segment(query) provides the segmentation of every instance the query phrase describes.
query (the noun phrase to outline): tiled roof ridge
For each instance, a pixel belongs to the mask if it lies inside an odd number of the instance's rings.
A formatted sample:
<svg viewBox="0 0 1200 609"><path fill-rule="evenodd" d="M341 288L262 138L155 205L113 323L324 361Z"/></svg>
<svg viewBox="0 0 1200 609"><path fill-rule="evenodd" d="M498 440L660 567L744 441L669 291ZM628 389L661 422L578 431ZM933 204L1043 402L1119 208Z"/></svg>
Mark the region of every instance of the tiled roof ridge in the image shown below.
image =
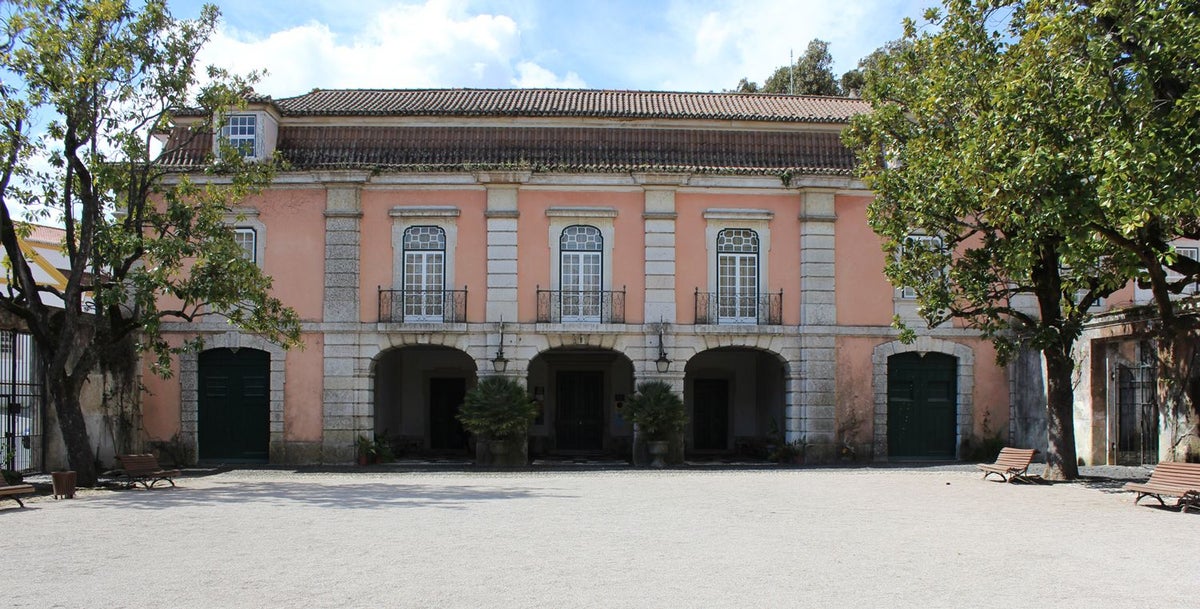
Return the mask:
<svg viewBox="0 0 1200 609"><path fill-rule="evenodd" d="M515 117L639 118L732 120L783 122L846 123L852 116L869 111L866 102L856 98L749 93L652 91L608 89L522 88L427 88L397 89L354 88L350 89L318 89L296 96L274 99L270 103L285 116L417 116Z"/></svg>
<svg viewBox="0 0 1200 609"><path fill-rule="evenodd" d="M756 97L779 98L799 98L822 99L861 102L861 98L827 95L770 93L762 92L703 91L663 90L604 88L534 87L399 87L395 88L379 87L364 87L332 88L315 87L309 91L298 95L276 98L266 95L257 95L258 101L272 101L277 102L295 99L318 93L341 92L379 92L383 93L396 92L557 92L580 93L611 93L645 95L661 94L666 95L685 95Z"/></svg>

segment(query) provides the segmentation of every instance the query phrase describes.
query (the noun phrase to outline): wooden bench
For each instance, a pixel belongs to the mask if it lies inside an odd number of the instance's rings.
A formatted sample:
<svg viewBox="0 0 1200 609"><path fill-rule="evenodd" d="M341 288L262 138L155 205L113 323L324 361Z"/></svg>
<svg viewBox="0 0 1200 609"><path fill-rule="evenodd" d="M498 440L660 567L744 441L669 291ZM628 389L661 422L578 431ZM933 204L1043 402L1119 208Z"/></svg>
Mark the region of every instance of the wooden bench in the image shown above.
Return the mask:
<svg viewBox="0 0 1200 609"><path fill-rule="evenodd" d="M1188 507L1200 508L1200 463L1162 462L1157 464L1147 483L1126 483L1123 488L1138 493L1135 505L1144 497L1148 496L1156 498L1164 507L1163 496L1178 497L1176 505L1182 511L1186 511Z"/></svg>
<svg viewBox="0 0 1200 609"><path fill-rule="evenodd" d="M0 498L10 498L17 502L21 509L25 507L19 496L28 494L32 494L36 491L33 486L28 484L18 484L16 485L0 485Z"/></svg>
<svg viewBox="0 0 1200 609"><path fill-rule="evenodd" d="M130 455L117 455L116 459L122 468L114 472L115 476L126 483L128 487L132 487L139 483L147 489L152 488L158 481L168 481L174 488L175 484L172 478L180 476L179 470L165 470L160 467L155 456L151 454L132 454Z"/></svg>
<svg viewBox="0 0 1200 609"><path fill-rule="evenodd" d="M977 467L985 472L983 478L985 479L992 474L998 474L1004 482L1012 482L1018 479L1027 482L1033 482L1029 479L1028 470L1037 451L1036 449L1026 449L1003 447L1000 452L995 462L990 464L978 464Z"/></svg>

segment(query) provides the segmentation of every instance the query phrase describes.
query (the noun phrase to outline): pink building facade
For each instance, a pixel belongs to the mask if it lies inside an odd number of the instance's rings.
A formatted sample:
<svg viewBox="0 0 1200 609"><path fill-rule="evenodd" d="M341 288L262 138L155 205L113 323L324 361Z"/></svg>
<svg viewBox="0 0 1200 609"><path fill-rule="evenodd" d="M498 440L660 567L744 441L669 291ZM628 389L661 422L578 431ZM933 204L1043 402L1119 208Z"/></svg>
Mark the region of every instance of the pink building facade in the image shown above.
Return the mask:
<svg viewBox="0 0 1200 609"><path fill-rule="evenodd" d="M353 460L355 438L382 434L405 454L466 454L467 438L453 416L463 394L480 377L499 373L524 381L543 408L530 433L535 455L629 454L632 432L620 404L642 380L665 379L683 395L691 418L684 439L689 458L760 457L771 443L804 440L811 461L847 456L860 460L955 459L972 439L1010 432L1010 371L997 365L991 346L963 327L923 330L915 344L901 344L891 324L894 316L915 320L915 303L883 278L881 244L865 222L871 195L851 174L852 158L838 134L866 104L852 99L754 95L560 90L317 91L294 98L258 101L231 115L226 136L253 159L278 154L289 163L266 192L244 202L230 222L252 257L274 278L274 292L304 320L304 349L287 351L218 321L170 326L177 339L203 334L205 351L180 357L169 380L145 375L144 426L152 440L179 436L202 460L337 464ZM211 139L181 150L166 161L187 168L211 150Z"/></svg>

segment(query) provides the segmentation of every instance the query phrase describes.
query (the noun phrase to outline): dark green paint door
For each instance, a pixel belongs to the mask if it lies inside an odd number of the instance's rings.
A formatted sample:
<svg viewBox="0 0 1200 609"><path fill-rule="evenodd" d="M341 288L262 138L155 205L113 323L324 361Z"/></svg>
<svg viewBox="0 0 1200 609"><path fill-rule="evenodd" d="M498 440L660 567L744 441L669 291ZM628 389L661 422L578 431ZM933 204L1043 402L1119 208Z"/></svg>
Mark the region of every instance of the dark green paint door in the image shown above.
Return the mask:
<svg viewBox="0 0 1200 609"><path fill-rule="evenodd" d="M696 450L726 450L728 446L729 408L729 390L728 381L724 379L695 379L693 383L693 418L692 422L693 432L693 445Z"/></svg>
<svg viewBox="0 0 1200 609"><path fill-rule="evenodd" d="M575 451L603 450L604 401L604 373L597 371L563 371L556 374L556 446L558 450Z"/></svg>
<svg viewBox="0 0 1200 609"><path fill-rule="evenodd" d="M888 359L888 456L895 458L936 459L953 459L956 455L957 408L956 399L957 390L956 385L957 359L946 354L928 353L923 356L916 352L894 355Z"/></svg>
<svg viewBox="0 0 1200 609"><path fill-rule="evenodd" d="M267 352L251 349L213 349L199 355L199 376L198 431L199 459L242 462L267 462L269 448L269 407L270 385L269 377L270 357Z"/></svg>
<svg viewBox="0 0 1200 609"><path fill-rule="evenodd" d="M429 382L429 408L431 443L431 448L435 450L460 450L467 448L467 435L457 416L464 399L466 388L466 378L431 378Z"/></svg>

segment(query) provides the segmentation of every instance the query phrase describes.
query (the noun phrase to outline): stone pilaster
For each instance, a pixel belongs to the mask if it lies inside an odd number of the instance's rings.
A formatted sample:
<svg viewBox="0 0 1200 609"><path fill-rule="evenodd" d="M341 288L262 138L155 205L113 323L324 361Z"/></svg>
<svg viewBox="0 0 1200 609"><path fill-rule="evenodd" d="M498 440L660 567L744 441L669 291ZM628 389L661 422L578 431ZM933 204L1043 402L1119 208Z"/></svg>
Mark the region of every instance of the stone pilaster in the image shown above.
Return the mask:
<svg viewBox="0 0 1200 609"><path fill-rule="evenodd" d="M327 463L352 461L354 457L354 441L359 434L370 435L373 431L372 407L365 372L360 374L358 340L360 269L361 204L360 190L365 174L332 176L327 186L323 320L327 328L324 339L322 460ZM344 323L345 329L337 328Z"/></svg>
<svg viewBox="0 0 1200 609"><path fill-rule="evenodd" d="M486 322L504 322L519 322L518 297L518 195L520 183L528 178L528 174L478 174L477 179L487 187L487 275Z"/></svg>
<svg viewBox="0 0 1200 609"><path fill-rule="evenodd" d="M634 176L644 187L644 271L645 279L644 324L657 323L661 321L669 324L676 322L676 211L675 200L676 190L683 182L686 176L648 174ZM657 354L657 345L655 345L653 359Z"/></svg>
<svg viewBox="0 0 1200 609"><path fill-rule="evenodd" d="M801 195L800 267L801 291L800 298L801 324L806 326L821 325L829 326L837 323L836 315L834 273L834 229L836 217L834 205L834 190L806 189Z"/></svg>
<svg viewBox="0 0 1200 609"><path fill-rule="evenodd" d="M800 335L800 349L796 378L789 378L788 424L787 429L789 439L804 436L818 453L833 445L836 431L836 339L831 327L837 324L835 299L834 258L835 195L832 189L806 189L801 193L800 276L801 287L800 302L801 325L806 331ZM830 328L823 332L822 326Z"/></svg>

